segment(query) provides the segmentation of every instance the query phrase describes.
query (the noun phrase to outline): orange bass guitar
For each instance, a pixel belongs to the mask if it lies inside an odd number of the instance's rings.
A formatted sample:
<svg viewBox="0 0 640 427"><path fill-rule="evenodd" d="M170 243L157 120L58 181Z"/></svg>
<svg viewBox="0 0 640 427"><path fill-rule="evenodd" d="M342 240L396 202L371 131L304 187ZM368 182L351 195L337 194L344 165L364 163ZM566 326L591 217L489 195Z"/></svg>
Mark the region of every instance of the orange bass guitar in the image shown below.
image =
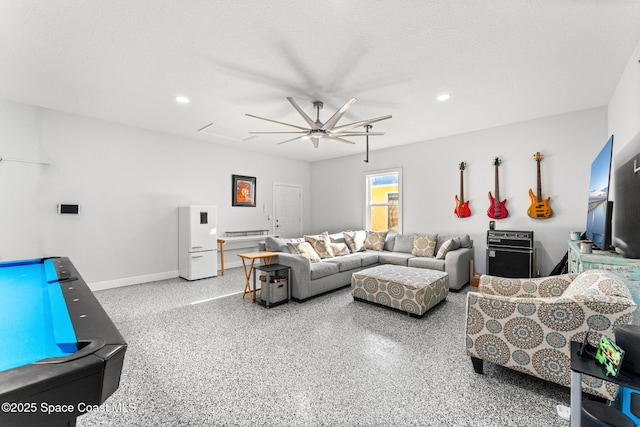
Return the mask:
<svg viewBox="0 0 640 427"><path fill-rule="evenodd" d="M506 207L506 199L501 201L499 195L499 184L498 169L501 162L497 156L494 160L493 164L495 167L495 199L489 191L488 195L490 200L490 206L487 212L488 216L493 219L502 219L507 217L509 213Z"/></svg>
<svg viewBox="0 0 640 427"><path fill-rule="evenodd" d="M529 195L531 200L531 204L527 212L530 217L536 219L545 219L552 216L552 208L549 206L550 196L543 200L542 197L541 180L540 167L540 163L543 157L539 151L534 156L534 158L537 163L537 195L534 195L532 189L529 189Z"/></svg>
<svg viewBox="0 0 640 427"><path fill-rule="evenodd" d="M461 162L459 165L460 173L460 199L456 194L455 198L456 206L454 210L454 214L459 218L465 218L470 216L471 214L468 204L469 202L464 200L463 177L463 172L465 169L465 162Z"/></svg>

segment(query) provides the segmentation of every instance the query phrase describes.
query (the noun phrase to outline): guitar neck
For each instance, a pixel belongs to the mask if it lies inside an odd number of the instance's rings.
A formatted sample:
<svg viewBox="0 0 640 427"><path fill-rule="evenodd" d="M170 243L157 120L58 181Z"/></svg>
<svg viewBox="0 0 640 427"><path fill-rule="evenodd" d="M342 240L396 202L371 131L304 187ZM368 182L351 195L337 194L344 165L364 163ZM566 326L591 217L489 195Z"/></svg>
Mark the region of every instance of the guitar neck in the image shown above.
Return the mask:
<svg viewBox="0 0 640 427"><path fill-rule="evenodd" d="M463 170L460 170L460 198L461 202L464 202L464 198L463 181Z"/></svg>
<svg viewBox="0 0 640 427"><path fill-rule="evenodd" d="M499 165L497 163L495 166L495 193L494 191L495 197L495 203L499 203L500 198L499 193L499 184L498 169Z"/></svg>
<svg viewBox="0 0 640 427"><path fill-rule="evenodd" d="M537 201L540 202L542 201L541 179L540 164L540 160L537 160Z"/></svg>

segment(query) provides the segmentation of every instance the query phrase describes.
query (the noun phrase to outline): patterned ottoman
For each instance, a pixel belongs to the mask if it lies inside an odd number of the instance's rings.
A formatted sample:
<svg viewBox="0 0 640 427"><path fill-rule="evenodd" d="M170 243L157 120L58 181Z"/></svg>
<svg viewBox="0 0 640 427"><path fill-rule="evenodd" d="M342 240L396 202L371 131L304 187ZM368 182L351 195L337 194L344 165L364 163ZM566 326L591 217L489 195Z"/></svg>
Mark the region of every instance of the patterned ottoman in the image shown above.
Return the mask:
<svg viewBox="0 0 640 427"><path fill-rule="evenodd" d="M407 312L411 316L421 318L425 312L446 298L449 290L448 273L428 269L386 264L363 270L352 275L351 284L352 293L354 300L370 302Z"/></svg>

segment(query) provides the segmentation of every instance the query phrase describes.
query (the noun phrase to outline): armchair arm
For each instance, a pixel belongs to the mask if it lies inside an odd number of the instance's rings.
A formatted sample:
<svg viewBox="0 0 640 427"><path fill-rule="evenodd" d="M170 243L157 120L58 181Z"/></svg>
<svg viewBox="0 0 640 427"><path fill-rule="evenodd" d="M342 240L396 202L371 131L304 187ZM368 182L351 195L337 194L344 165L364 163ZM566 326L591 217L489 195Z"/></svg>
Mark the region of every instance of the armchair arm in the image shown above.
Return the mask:
<svg viewBox="0 0 640 427"><path fill-rule="evenodd" d="M573 273L560 275L536 278L509 278L487 275L481 275L478 291L484 294L508 296L509 297L532 298L555 298L560 297L577 275Z"/></svg>
<svg viewBox="0 0 640 427"><path fill-rule="evenodd" d="M449 275L449 284L452 289L461 289L470 279L470 262L473 258L474 254L474 249L472 248L460 248L446 253L445 258L445 270Z"/></svg>

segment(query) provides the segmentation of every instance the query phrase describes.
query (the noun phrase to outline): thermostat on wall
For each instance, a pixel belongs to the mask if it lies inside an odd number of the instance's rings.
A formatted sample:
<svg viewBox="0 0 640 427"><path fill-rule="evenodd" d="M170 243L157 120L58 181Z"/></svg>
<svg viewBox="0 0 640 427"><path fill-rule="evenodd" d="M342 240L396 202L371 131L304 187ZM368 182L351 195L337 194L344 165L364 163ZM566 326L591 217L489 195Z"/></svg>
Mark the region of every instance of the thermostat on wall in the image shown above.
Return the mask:
<svg viewBox="0 0 640 427"><path fill-rule="evenodd" d="M58 204L58 214L73 214L77 215L79 212L79 205L75 204Z"/></svg>

